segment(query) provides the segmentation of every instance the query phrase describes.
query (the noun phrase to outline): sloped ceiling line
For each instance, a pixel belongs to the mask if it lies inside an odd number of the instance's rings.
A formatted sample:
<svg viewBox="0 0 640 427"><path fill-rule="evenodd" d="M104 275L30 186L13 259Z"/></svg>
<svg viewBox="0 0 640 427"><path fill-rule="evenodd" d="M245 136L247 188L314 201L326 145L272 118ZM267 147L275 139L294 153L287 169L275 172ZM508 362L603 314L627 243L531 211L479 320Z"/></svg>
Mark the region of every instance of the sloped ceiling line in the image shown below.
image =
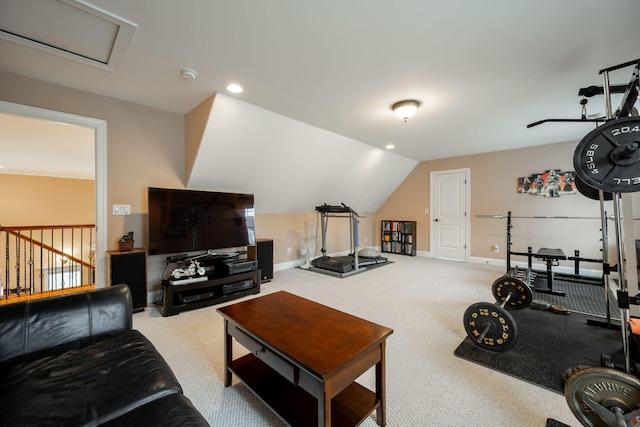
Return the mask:
<svg viewBox="0 0 640 427"><path fill-rule="evenodd" d="M185 122L187 170L186 187L190 189L254 193L257 213L280 213L313 212L316 205L345 203L358 212L375 212L414 168L418 162L289 118L234 98L218 93L187 114Z"/></svg>

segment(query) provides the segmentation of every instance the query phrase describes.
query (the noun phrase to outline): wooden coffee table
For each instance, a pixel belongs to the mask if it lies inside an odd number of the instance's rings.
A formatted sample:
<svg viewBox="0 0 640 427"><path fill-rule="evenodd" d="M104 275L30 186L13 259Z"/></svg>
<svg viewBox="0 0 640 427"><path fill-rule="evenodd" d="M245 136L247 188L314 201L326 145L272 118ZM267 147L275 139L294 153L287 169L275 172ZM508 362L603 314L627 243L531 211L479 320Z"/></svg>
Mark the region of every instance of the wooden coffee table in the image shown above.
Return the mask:
<svg viewBox="0 0 640 427"><path fill-rule="evenodd" d="M225 386L230 387L233 373L252 390L256 395L288 424L294 426L358 426L376 409L377 424L386 426L385 401L385 340L393 331L387 328L286 292L281 291L224 307L217 310L224 317L225 337ZM374 365L376 381L375 393L354 381ZM233 361L232 348L234 339L251 353Z"/></svg>

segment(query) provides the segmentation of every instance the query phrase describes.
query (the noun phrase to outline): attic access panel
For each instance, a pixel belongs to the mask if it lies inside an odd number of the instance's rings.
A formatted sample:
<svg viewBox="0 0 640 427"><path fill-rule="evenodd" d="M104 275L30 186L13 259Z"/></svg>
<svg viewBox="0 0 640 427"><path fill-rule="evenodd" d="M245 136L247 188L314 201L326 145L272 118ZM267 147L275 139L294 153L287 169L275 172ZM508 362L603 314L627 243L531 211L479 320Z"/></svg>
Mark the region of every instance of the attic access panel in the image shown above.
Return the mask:
<svg viewBox="0 0 640 427"><path fill-rule="evenodd" d="M102 69L115 72L120 64L135 30L137 26L133 23L81 0L59 0L55 1L29 0L3 0L2 12L0 16L0 38L73 60Z"/></svg>

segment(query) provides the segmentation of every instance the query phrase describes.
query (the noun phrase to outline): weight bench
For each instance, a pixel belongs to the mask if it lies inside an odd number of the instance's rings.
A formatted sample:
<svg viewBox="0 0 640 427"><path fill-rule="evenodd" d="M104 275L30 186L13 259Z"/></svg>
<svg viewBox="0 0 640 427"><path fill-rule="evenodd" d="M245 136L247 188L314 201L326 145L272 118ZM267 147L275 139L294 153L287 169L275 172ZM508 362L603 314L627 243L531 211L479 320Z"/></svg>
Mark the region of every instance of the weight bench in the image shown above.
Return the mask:
<svg viewBox="0 0 640 427"><path fill-rule="evenodd" d="M541 259L546 263L547 285L547 289L535 289L536 292L546 293L561 296L565 296L564 292L553 290L553 282L554 278L552 270L552 265L559 265L559 260L566 260L567 258L562 249L540 248L536 254L534 255L536 259Z"/></svg>

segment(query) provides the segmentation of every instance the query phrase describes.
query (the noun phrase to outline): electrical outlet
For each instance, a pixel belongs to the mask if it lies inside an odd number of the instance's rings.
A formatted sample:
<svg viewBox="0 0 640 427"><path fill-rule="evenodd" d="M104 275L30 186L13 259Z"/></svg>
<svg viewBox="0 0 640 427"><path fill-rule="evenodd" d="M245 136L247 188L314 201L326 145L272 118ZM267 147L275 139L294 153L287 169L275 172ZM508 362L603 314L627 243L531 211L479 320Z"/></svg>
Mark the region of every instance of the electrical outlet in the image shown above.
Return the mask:
<svg viewBox="0 0 640 427"><path fill-rule="evenodd" d="M499 252L499 247L496 243L493 247L494 252L497 252L495 253Z"/></svg>
<svg viewBox="0 0 640 427"><path fill-rule="evenodd" d="M291 248L287 248L287 255L291 255L292 254L292 250Z"/></svg>

